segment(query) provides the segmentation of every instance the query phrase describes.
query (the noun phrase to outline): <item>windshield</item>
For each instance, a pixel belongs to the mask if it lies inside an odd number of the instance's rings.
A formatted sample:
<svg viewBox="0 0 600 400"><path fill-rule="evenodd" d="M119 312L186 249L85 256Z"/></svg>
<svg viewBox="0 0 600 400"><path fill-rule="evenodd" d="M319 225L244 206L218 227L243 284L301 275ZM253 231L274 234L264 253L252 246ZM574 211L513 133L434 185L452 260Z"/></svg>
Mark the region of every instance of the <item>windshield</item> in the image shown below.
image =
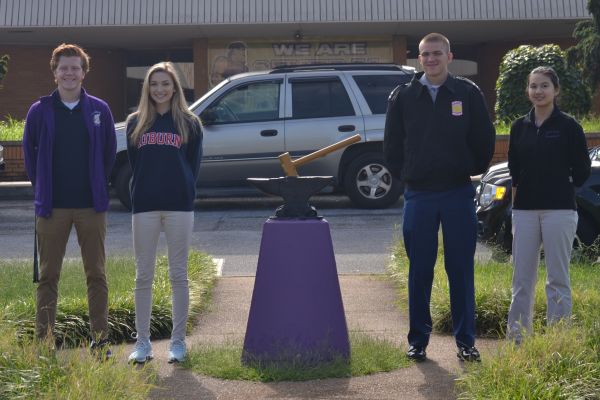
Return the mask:
<svg viewBox="0 0 600 400"><path fill-rule="evenodd" d="M204 99L211 95L214 92L218 90L223 86L229 82L231 80L228 78L220 82L196 101L189 107L192 112L202 103Z"/></svg>

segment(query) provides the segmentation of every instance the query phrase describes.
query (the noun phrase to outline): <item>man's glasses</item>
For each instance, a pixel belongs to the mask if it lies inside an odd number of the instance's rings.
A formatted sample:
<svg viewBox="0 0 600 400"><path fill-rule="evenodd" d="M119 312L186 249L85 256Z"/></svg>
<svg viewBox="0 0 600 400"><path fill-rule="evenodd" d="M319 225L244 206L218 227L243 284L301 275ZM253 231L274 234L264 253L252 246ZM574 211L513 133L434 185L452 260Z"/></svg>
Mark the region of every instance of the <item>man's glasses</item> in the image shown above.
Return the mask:
<svg viewBox="0 0 600 400"><path fill-rule="evenodd" d="M419 54L420 57L426 58L431 56L436 58L444 55L444 52L440 51L435 51L431 52L424 52Z"/></svg>

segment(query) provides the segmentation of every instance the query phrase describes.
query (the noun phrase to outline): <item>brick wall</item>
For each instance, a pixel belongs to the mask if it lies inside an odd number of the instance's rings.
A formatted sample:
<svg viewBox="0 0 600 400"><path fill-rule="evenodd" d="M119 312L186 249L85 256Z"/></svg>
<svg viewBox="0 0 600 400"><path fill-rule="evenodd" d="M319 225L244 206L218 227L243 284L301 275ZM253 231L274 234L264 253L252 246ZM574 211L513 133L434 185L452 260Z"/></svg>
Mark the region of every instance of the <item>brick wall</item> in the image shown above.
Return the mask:
<svg viewBox="0 0 600 400"><path fill-rule="evenodd" d="M509 139L509 135L498 135L496 139L495 151L491 164L507 161ZM586 136L588 148L591 148L600 145L600 133L587 133Z"/></svg>
<svg viewBox="0 0 600 400"><path fill-rule="evenodd" d="M0 91L0 119L10 116L17 119L24 119L31 104L37 99L52 92L56 87L49 63L53 47L0 45L0 55L6 54L10 56L7 73L2 82L2 87ZM125 95L126 79L125 56L122 51L109 49L86 49L91 58L91 68L84 80L83 85L89 93L106 101L110 106L116 121L123 121L126 116Z"/></svg>
<svg viewBox="0 0 600 400"><path fill-rule="evenodd" d="M3 142L2 145L4 149L3 155L5 163L5 169L0 172L0 181L27 181L28 179L25 169L21 142Z"/></svg>

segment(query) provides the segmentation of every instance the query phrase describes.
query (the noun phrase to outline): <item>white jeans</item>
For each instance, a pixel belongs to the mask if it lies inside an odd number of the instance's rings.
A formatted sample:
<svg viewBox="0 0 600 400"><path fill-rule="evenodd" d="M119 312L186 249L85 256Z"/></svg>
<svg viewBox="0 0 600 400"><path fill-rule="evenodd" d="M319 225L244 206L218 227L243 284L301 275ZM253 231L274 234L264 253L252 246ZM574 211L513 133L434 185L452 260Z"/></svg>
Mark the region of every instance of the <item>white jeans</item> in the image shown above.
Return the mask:
<svg viewBox="0 0 600 400"><path fill-rule="evenodd" d="M573 242L576 231L578 218L577 212L573 210L513 210L512 215L513 243L513 265L512 298L508 318L508 337L520 341L522 332L530 335L532 328L532 319L538 266L540 259L540 249L543 242L547 275L546 284L547 306L547 322L550 324L571 315L572 305L569 272L569 265Z"/></svg>
<svg viewBox="0 0 600 400"><path fill-rule="evenodd" d="M187 262L194 221L194 212L166 211L154 211L133 214L132 221L133 242L136 262L135 301L136 317L135 321L138 338L150 340L150 321L152 305L152 289L156 260L157 246L160 232L164 231L167 243L169 267L169 275L172 291L172 316L173 324L171 340L184 340L185 336L189 310L189 292L187 272Z"/></svg>

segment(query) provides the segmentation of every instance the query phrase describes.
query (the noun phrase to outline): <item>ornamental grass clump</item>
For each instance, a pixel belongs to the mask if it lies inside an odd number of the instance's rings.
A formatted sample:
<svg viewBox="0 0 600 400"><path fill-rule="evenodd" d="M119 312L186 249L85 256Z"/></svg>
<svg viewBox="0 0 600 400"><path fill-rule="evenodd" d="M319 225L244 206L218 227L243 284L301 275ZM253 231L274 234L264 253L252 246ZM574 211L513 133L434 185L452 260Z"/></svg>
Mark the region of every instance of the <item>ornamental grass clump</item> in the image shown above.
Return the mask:
<svg viewBox="0 0 600 400"><path fill-rule="evenodd" d="M23 120L18 120L9 116L4 120L0 120L0 142L13 141L22 141L23 137L25 121Z"/></svg>
<svg viewBox="0 0 600 400"><path fill-rule="evenodd" d="M156 372L151 368L133 369L129 366L112 360L104 362L100 362L86 351L74 351L57 353L53 344L47 341L37 342L30 340L17 341L16 329L3 324L0 328L0 400L31 399L55 399L68 400L91 399L116 400L125 399L146 399L156 380Z"/></svg>
<svg viewBox="0 0 600 400"><path fill-rule="evenodd" d="M519 346L504 339L511 294L512 265L508 262L477 262L475 268L477 330L479 335L499 338L498 349L483 355L482 362L467 367L465 373L458 378L456 386L459 399L523 399L527 400L562 399L600 399L600 290L600 265L584 257L575 259L570 267L573 309L573 319L546 327L545 269L542 263L538 271L534 309L533 335L525 338ZM431 302L431 309L434 331L451 334L452 326L449 305L447 279L443 265L443 255L437 259ZM389 266L389 275L397 285L399 304L402 309L407 309L407 291L408 261L403 244L397 243L394 249L394 257Z"/></svg>
<svg viewBox="0 0 600 400"><path fill-rule="evenodd" d="M59 298L55 329L57 345L69 347L79 346L89 341L89 321L85 277L80 259L64 261L59 288ZM23 340L33 337L35 329L35 285L31 283L31 260L25 261L0 261L0 281L4 283L0 288L0 308L4 314L3 322L16 328L17 336ZM135 317L134 294L135 268L134 260L130 257L108 257L106 266L109 291L109 335L112 342L117 343L132 340L132 335L135 331ZM158 257L153 288L153 304L151 324L151 334L154 339L169 338L172 326L171 313L171 293L168 275L168 262L166 256ZM197 252L190 252L189 259L190 310L190 326L195 317L209 302L211 290L214 284L216 267L208 255Z"/></svg>

